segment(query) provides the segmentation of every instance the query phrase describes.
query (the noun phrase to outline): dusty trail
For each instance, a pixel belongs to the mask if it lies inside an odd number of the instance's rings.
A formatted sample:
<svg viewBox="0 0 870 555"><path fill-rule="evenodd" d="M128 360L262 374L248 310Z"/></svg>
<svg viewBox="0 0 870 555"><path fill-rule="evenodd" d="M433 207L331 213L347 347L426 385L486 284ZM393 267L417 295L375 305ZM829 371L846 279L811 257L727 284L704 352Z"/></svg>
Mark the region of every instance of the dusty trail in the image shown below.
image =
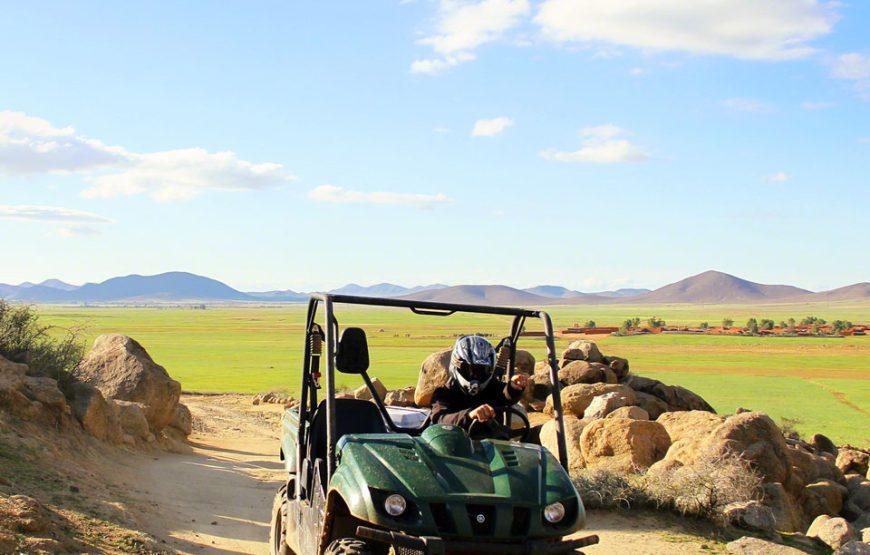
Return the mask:
<svg viewBox="0 0 870 555"><path fill-rule="evenodd" d="M189 454L164 453L134 461L122 468L117 478L128 484L134 484L132 492L137 500L132 508L142 529L165 541L167 547L184 553L231 554L268 554L268 526L273 495L279 484L281 464L277 458L278 446L277 425L281 409L274 405L252 407L248 398L236 396L205 397L189 396L182 400L190 407L196 421ZM660 555L664 553L713 553L722 551L722 545L698 535L678 519L657 515L632 513L622 514L605 511L594 511L589 513L588 528L583 534L595 533L601 535L601 545L584 550L590 555L615 553Z"/></svg>

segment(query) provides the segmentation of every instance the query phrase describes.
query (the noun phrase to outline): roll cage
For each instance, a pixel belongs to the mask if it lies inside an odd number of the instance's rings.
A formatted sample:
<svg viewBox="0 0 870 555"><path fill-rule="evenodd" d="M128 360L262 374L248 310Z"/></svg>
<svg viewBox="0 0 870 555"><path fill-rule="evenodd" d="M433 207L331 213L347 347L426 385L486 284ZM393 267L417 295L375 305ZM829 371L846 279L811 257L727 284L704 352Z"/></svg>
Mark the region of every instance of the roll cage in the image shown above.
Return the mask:
<svg viewBox="0 0 870 555"><path fill-rule="evenodd" d="M541 319L544 328L554 411L557 429L558 458L563 467L568 468L567 455L553 327L550 316L543 311L520 308L497 307L396 299L324 294L312 294L308 303L301 400L299 407L299 425L297 461L304 460L308 446L308 425L318 405L317 392L320 388L321 368L321 357L325 356L326 463L326 474L324 483L328 483L335 471L336 459L336 414L335 391L336 355L338 347L339 327L335 314L335 304L406 308L419 315L440 316L447 317L458 312L510 316L514 316L509 339L510 355L507 373L508 380L515 371L516 345L526 320L530 318ZM360 374L371 393L373 399L387 426L394 432L414 432L397 427L388 415L385 405L376 392L367 372ZM315 322L320 304L324 307L323 326ZM298 465L297 471L301 471L302 466Z"/></svg>

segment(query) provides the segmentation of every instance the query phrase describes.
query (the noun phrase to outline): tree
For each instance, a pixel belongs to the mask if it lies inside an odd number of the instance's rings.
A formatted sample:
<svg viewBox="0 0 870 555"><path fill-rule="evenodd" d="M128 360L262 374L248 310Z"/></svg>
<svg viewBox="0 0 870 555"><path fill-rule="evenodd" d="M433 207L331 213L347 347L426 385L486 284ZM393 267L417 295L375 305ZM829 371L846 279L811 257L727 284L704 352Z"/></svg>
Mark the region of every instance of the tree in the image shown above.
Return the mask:
<svg viewBox="0 0 870 555"><path fill-rule="evenodd" d="M651 316L647 322L650 328L654 329L663 327L665 325L665 321L660 319L655 316Z"/></svg>
<svg viewBox="0 0 870 555"><path fill-rule="evenodd" d="M585 324L584 327L587 328L596 328L596 322L592 320L588 320Z"/></svg>
<svg viewBox="0 0 870 555"><path fill-rule="evenodd" d="M734 323L734 319L730 318L727 317L722 320L722 327L727 329L732 327Z"/></svg>
<svg viewBox="0 0 870 555"><path fill-rule="evenodd" d="M785 321L780 321L778 325L779 328L783 330L787 329L787 325Z"/></svg>
<svg viewBox="0 0 870 555"><path fill-rule="evenodd" d="M848 321L839 320L835 320L832 324L832 331L835 333L840 333L846 331L852 327L852 323Z"/></svg>
<svg viewBox="0 0 870 555"><path fill-rule="evenodd" d="M638 317L636 317L631 320L631 325L632 329L636 329L640 327L641 319Z"/></svg>
<svg viewBox="0 0 870 555"><path fill-rule="evenodd" d="M751 318L747 321L746 328L745 326L746 331L752 335L757 335L759 328L757 320L755 318Z"/></svg>
<svg viewBox="0 0 870 555"><path fill-rule="evenodd" d="M801 321L801 325L808 326L819 325L823 325L827 323L824 319L811 315L806 317Z"/></svg>
<svg viewBox="0 0 870 555"><path fill-rule="evenodd" d="M759 324L760 329L767 330L773 330L775 326L775 322L773 320L769 319L762 319Z"/></svg>
<svg viewBox="0 0 870 555"><path fill-rule="evenodd" d="M790 333L794 333L795 332L796 322L794 318L789 318L787 322L787 329Z"/></svg>
<svg viewBox="0 0 870 555"><path fill-rule="evenodd" d="M699 326L701 330L702 329L705 330L709 329L709 325L708 322L704 321L706 322L701 322Z"/></svg>

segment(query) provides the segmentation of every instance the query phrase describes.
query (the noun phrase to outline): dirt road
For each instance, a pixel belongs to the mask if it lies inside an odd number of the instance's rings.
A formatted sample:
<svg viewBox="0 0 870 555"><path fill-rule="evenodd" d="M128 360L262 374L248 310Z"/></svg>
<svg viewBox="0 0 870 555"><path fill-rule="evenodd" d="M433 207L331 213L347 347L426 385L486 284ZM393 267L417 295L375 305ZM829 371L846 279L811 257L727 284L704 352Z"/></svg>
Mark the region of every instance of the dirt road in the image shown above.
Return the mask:
<svg viewBox="0 0 870 555"><path fill-rule="evenodd" d="M192 447L189 453L179 454L166 453L132 462L122 470L121 480L133 485L138 507L136 519L144 530L165 541L168 547L184 553L233 554L268 554L268 525L273 495L279 483L281 465L277 458L278 446L277 425L281 409L274 405L252 406L248 398L233 396L209 397L189 396L182 400L190 407L195 419L195 430L190 439ZM701 536L676 519L660 515L595 511L589 513L588 528L583 534L595 533L601 536L601 545L586 550L587 554L622 553L635 555L671 553L708 553L721 551L721 544Z"/></svg>

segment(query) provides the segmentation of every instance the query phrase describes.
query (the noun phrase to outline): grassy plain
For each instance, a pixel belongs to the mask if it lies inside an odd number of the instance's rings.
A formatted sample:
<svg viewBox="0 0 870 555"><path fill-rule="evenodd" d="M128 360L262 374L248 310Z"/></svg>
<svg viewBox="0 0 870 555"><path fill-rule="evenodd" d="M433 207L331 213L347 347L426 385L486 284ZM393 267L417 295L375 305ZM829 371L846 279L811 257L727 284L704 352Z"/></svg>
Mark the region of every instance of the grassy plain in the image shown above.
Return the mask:
<svg viewBox="0 0 870 555"><path fill-rule="evenodd" d="M633 372L688 387L705 397L719 412L728 413L739 407L764 410L780 422L787 420L802 434L825 433L837 441L870 446L870 337L830 338L765 338L675 335L594 338L605 353L629 358ZM253 393L275 389L297 390L302 349L302 335L305 308L299 304L276 307L227 306L196 310L169 308L108 308L40 306L44 322L63 328L81 328L88 342L101 333L118 332L137 338L186 390ZM372 358L372 375L381 378L389 388L415 383L420 363L428 353L451 345L455 335L476 332L506 335L510 320L497 316L457 315L449 317L416 316L406 310L338 306L337 316L341 325L360 325L368 331ZM739 305L571 306L548 307L558 329L593 318L599 325L617 325L629 317L657 316L672 324L718 323L726 316L740 323L751 317L781 320L813 314L831 320L870 321L870 303L843 303L743 306ZM523 346L539 359L544 356L543 340L527 337ZM360 382L353 376L340 376L338 384L353 388ZM556 348L563 348L569 339L560 339Z"/></svg>

